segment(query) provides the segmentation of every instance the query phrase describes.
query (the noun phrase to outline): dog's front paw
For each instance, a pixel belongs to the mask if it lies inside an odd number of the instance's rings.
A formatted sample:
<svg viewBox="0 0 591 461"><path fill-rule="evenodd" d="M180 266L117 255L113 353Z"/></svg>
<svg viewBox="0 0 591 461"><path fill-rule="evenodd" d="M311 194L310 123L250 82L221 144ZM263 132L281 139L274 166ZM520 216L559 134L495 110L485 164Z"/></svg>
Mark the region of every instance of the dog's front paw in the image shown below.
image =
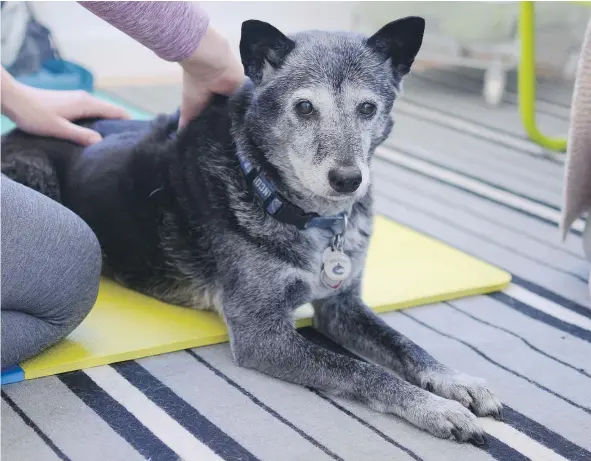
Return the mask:
<svg viewBox="0 0 591 461"><path fill-rule="evenodd" d="M460 402L464 407L469 408L472 412L478 416L492 416L498 420L502 420L502 404L498 398L488 389L485 380L467 375L462 373L450 371L444 372L434 372L426 373L420 377L420 386L425 389L442 397Z"/></svg>
<svg viewBox="0 0 591 461"><path fill-rule="evenodd" d="M442 398L435 395L430 395L424 405L412 412L411 420L418 426L436 436L445 439L454 439L460 442L469 442L481 445L485 443L485 433L478 423L477 418L467 409L459 403L455 401Z"/></svg>

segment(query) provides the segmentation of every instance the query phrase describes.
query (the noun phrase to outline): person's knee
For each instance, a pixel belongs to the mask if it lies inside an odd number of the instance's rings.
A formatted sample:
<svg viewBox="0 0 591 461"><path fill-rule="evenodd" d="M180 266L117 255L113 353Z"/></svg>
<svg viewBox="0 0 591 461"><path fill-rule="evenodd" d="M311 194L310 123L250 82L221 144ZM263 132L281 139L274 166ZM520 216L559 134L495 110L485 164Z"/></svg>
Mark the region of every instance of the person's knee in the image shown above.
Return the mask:
<svg viewBox="0 0 591 461"><path fill-rule="evenodd" d="M71 221L67 223L68 235L68 244L66 249L54 266L55 270L59 266L63 272L54 291L53 295L46 295L43 315L38 316L53 326L56 339L60 339L66 336L76 328L86 317L94 306L98 293L101 270L101 250L97 238L89 227L78 217L74 215Z"/></svg>
<svg viewBox="0 0 591 461"><path fill-rule="evenodd" d="M68 310L61 312L61 323L65 329L72 330L81 323L91 310L96 301L100 280L102 257L100 245L94 233L84 222L80 221L75 238L72 239L71 262L74 270L69 271L71 275L68 279Z"/></svg>

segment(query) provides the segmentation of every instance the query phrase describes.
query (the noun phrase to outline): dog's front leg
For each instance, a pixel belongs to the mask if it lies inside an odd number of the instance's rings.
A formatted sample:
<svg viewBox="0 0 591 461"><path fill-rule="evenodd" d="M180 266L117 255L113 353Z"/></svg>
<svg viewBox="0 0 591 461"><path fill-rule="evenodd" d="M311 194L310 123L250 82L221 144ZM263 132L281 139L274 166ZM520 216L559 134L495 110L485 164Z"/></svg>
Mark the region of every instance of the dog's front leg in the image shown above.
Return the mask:
<svg viewBox="0 0 591 461"><path fill-rule="evenodd" d="M379 411L397 415L439 437L483 443L483 432L473 414L457 402L437 396L398 378L382 367L327 350L303 338L295 329L292 314L294 306L289 304L298 302L299 296L293 296L293 290L271 290L267 287L237 291L230 297L225 296L223 303L224 316L229 329L233 354L238 364L290 382L322 390L359 401Z"/></svg>
<svg viewBox="0 0 591 461"><path fill-rule="evenodd" d="M390 327L363 303L360 295L359 282L354 287L323 301L314 303L316 327L327 336L356 353L397 372L412 383L445 398L456 400L479 416L492 416L500 420L502 407L501 402L486 386L484 380L472 377L441 364L424 350L406 337Z"/></svg>

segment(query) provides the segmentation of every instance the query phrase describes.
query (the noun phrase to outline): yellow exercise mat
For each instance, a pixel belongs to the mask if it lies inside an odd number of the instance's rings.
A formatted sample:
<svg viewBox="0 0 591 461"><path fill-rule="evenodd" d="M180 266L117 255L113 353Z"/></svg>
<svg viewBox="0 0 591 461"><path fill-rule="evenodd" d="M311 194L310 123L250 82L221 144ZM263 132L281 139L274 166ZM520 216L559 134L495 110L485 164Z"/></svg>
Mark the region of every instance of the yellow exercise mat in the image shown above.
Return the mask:
<svg viewBox="0 0 591 461"><path fill-rule="evenodd" d="M189 348L225 342L228 338L224 322L214 313L172 306L124 288L109 280L102 280L97 304L81 325L64 340L38 356L21 364L26 379L34 378ZM510 282L510 274L450 247L382 217L377 217L366 269L363 294L367 303L379 313L407 307L500 290ZM298 312L298 326L310 325L310 306L303 306Z"/></svg>

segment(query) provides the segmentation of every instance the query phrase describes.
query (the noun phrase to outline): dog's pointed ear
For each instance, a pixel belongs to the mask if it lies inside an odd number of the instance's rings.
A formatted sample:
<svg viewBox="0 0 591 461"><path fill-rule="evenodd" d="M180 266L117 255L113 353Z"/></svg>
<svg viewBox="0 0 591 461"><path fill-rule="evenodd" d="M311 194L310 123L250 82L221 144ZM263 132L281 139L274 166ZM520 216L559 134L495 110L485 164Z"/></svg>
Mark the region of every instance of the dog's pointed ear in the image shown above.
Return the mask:
<svg viewBox="0 0 591 461"><path fill-rule="evenodd" d="M264 71L269 68L277 69L282 65L287 55L295 48L295 43L273 26L265 22L254 20L249 20L242 23L240 47L241 60L245 70L245 74L257 85L263 78Z"/></svg>
<svg viewBox="0 0 591 461"><path fill-rule="evenodd" d="M383 27L366 41L367 45L385 60L391 59L391 63L394 70L401 76L407 75L422 44L425 27L425 20L420 17L407 17L389 23Z"/></svg>

